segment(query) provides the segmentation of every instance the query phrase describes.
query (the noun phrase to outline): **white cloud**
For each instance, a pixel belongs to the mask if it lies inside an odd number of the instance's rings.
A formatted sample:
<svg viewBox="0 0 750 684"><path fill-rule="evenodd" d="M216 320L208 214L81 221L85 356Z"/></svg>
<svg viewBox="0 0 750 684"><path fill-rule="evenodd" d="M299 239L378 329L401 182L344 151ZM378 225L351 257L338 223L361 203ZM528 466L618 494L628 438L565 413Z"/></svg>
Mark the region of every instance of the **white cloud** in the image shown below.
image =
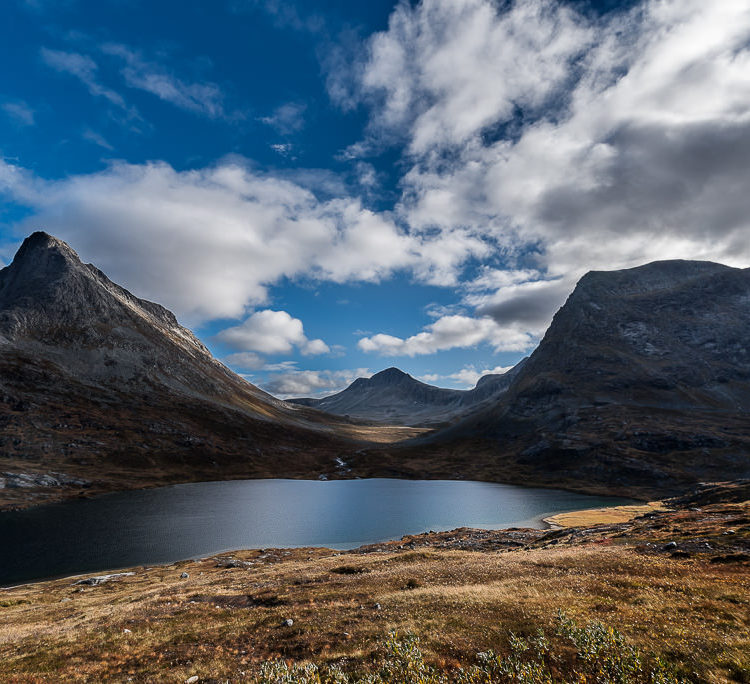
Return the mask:
<svg viewBox="0 0 750 684"><path fill-rule="evenodd" d="M288 135L299 131L304 127L305 123L304 115L307 107L304 103L289 102L280 106L269 116L260 118L261 122L272 127L282 135Z"/></svg>
<svg viewBox="0 0 750 684"><path fill-rule="evenodd" d="M50 49L43 47L40 52L42 60L51 68L61 73L65 73L79 79L87 88L92 95L105 98L111 103L124 110L129 109L122 96L113 90L102 85L97 79L98 65L91 57L77 53Z"/></svg>
<svg viewBox="0 0 750 684"><path fill-rule="evenodd" d="M104 44L101 49L105 54L123 59L125 66L120 70L127 86L148 92L182 109L214 118L224 117L223 94L219 86L213 83L186 83L171 73L163 66L146 60L137 52L122 44Z"/></svg>
<svg viewBox="0 0 750 684"><path fill-rule="evenodd" d="M267 287L283 277L305 276L342 283L356 281L376 282L397 269L413 267L421 258L422 242L399 229L389 216L364 209L358 199L340 197L321 202L312 191L294 182L250 170L239 160L230 160L213 167L181 172L162 162L138 165L114 163L102 172L51 181L41 179L19 167L0 161L0 188L15 201L31 208L35 213L16 227L19 234L42 228L71 243L80 254L139 295L163 303L192 325L211 319L241 317L248 307L266 303Z"/></svg>
<svg viewBox="0 0 750 684"><path fill-rule="evenodd" d="M473 388L482 377L492 374L503 374L512 369L514 366L497 366L493 368L486 368L478 371L473 365L464 367L460 370L444 377L455 381L468 388Z"/></svg>
<svg viewBox="0 0 750 684"><path fill-rule="evenodd" d="M423 0L417 4L401 3L391 16L388 30L370 38L365 64L358 64L359 97L372 105L370 136L359 147L372 150L372 138L405 141L410 168L402 179L403 194L396 213L413 235L431 234L447 245L444 274L437 255L426 261L420 277L447 285L468 256L500 255L512 273L507 277L502 266L485 273L468 286L464 303L504 324L538 335L580 275L591 269L617 269L665 258L707 259L739 266L750 264L750 164L750 5L744 0L707 3L700 0L645 0L631 9L596 18L579 14L569 5L548 0L517 0L502 4L487 0ZM380 338L379 348L405 349L406 342ZM428 245L438 250L439 240L433 236Z"/></svg>
<svg viewBox="0 0 750 684"><path fill-rule="evenodd" d="M9 101L0 105L0 109L11 119L18 124L25 126L30 126L34 125L35 121L34 111L23 101Z"/></svg>
<svg viewBox="0 0 750 684"><path fill-rule="evenodd" d="M475 387L480 379L487 375L496 375L503 374L512 369L514 366L499 366L477 370L474 365L469 365L453 373L447 374L441 374L435 373L422 375L420 380L434 385L441 386L441 381L449 380L460 385L459 389L470 389Z"/></svg>
<svg viewBox="0 0 750 684"><path fill-rule="evenodd" d="M253 352L239 352L226 356L223 360L227 365L244 370L263 370L266 366L266 359L260 355Z"/></svg>
<svg viewBox="0 0 750 684"><path fill-rule="evenodd" d="M13 198L36 212L18 231L42 226L72 242L81 253L142 295L163 302L192 321L243 316L249 307L266 306L266 288L282 278L309 277L336 282L377 281L403 268L420 282L459 288L465 313L445 312L432 325L406 339L368 334L359 345L373 352L411 355L484 343L522 350L541 332L578 277L588 270L622 268L662 258L708 259L741 266L750 264L750 48L750 7L745 0L644 0L630 9L598 17L576 13L577 4L543 0L424 0L396 6L387 29L368 40L364 59L344 74L342 52L332 51L331 96L349 106L352 92L372 109L367 136L348 151L356 156L396 140L405 144L401 197L392 212L372 212L341 183L315 170L279 177L250 170L244 162L226 161L209 168L178 172L167 164L115 165L99 173L48 182L7 164L0 164L0 179ZM42 56L56 70L76 76L97 96L118 99L99 83L94 61L82 55L48 50ZM162 95L207 113L223 111L221 93L188 89L193 84L167 79ZM362 193L378 184L370 166L353 167ZM461 282L469 260L488 264L469 283ZM132 82L149 82L141 63L132 62ZM283 2L250 3L282 17Z"/></svg>
<svg viewBox="0 0 750 684"><path fill-rule="evenodd" d="M216 338L231 348L244 352L259 352L265 354L289 354L296 346L303 355L317 355L330 352L328 345L321 339L309 340L305 335L302 321L291 316L285 311L262 310L254 313L241 324L221 331ZM254 360L248 357L242 360L246 362Z"/></svg>
<svg viewBox="0 0 750 684"><path fill-rule="evenodd" d="M292 360L270 363L262 356L253 352L238 352L224 357L223 361L231 367L243 370L266 371L291 371L296 369L297 362Z"/></svg>
<svg viewBox="0 0 750 684"><path fill-rule="evenodd" d="M316 397L323 396L343 390L356 379L360 377L370 377L372 373L366 368L344 370L323 370L319 371L307 370L297 370L273 376L261 387L266 391L282 399L297 397Z"/></svg>
<svg viewBox="0 0 750 684"><path fill-rule="evenodd" d="M410 356L430 354L448 349L471 347L484 343L491 345L495 351L523 351L529 348L533 342L531 335L514 325L500 326L490 317L475 318L459 315L447 315L428 325L423 331L405 339L381 333L360 339L357 346L364 352L377 353L383 356Z"/></svg>
<svg viewBox="0 0 750 684"><path fill-rule="evenodd" d="M85 129L82 135L84 139L109 151L113 151L114 149L112 145L100 134L90 129Z"/></svg>
<svg viewBox="0 0 750 684"><path fill-rule="evenodd" d="M294 146L290 143L277 143L269 145L271 149L280 155L284 157L288 157L292 152Z"/></svg>
<svg viewBox="0 0 750 684"><path fill-rule="evenodd" d="M365 94L381 100L372 124L378 129L408 128L410 152L421 155L447 144L463 144L487 126L514 119L519 107L539 108L569 80L569 67L592 41L592 31L577 21L576 15L562 3L531 0L517 0L509 11L498 12L496 3L485 0L425 0L414 7L408 3L400 3L390 17L388 30L374 35L369 42L369 59L362 74L361 85Z"/></svg>
<svg viewBox="0 0 750 684"><path fill-rule="evenodd" d="M312 340L308 340L301 348L302 355L317 355L330 353L331 351L328 345L321 339L316 339Z"/></svg>

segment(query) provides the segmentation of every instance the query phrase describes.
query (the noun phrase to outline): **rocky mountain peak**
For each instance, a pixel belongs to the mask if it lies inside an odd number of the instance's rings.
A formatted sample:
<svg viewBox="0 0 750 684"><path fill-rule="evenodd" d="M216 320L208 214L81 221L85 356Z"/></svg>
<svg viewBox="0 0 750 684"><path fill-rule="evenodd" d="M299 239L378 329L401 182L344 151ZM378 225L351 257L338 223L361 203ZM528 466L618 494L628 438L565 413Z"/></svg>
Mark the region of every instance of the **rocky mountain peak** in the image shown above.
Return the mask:
<svg viewBox="0 0 750 684"><path fill-rule="evenodd" d="M29 258L38 258L35 254L46 252L52 252L60 256L71 259L75 261L80 261L76 252L65 242L43 231L36 231L28 236L23 242L15 256L14 261L23 261Z"/></svg>
<svg viewBox="0 0 750 684"><path fill-rule="evenodd" d="M10 265L0 271L0 306L6 307L20 299L36 296L48 285L57 281L67 274L80 271L84 268L77 254L64 242L39 230L25 239Z"/></svg>
<svg viewBox="0 0 750 684"><path fill-rule="evenodd" d="M411 376L395 367L391 367L374 374L370 379L370 383L386 385L394 384L402 381L407 378L411 379Z"/></svg>
<svg viewBox="0 0 750 684"><path fill-rule="evenodd" d="M39 230L25 239L10 265L0 270L0 336L7 340L17 340L69 348L97 348L144 349L151 348L153 335L166 336L181 347L200 354L207 354L207 350L188 330L181 327L172 313L160 305L140 299L115 283L93 265L82 263L76 252L63 241Z"/></svg>

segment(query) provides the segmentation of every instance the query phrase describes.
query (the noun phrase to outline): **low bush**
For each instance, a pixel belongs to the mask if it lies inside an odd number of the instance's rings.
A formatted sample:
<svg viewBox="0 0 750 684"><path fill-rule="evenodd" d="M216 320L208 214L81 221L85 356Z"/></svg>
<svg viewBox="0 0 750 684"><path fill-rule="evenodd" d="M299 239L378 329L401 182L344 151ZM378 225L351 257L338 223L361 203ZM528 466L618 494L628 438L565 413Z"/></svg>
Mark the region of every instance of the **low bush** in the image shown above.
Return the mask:
<svg viewBox="0 0 750 684"><path fill-rule="evenodd" d="M688 681L678 677L667 664L656 658L647 658L631 645L617 629L593 620L581 626L563 614L559 614L551 639L541 630L534 635L523 637L509 633L507 653L501 654L491 650L477 654L477 661L474 665L449 671L441 671L426 661L417 636L412 634L400 635L392 631L381 645L381 654L374 672L363 674L347 673L337 665L318 665L311 663L291 664L285 661L275 660L263 664L255 681L259 684L528 684L566 684L572 682L583 684L678 684Z"/></svg>

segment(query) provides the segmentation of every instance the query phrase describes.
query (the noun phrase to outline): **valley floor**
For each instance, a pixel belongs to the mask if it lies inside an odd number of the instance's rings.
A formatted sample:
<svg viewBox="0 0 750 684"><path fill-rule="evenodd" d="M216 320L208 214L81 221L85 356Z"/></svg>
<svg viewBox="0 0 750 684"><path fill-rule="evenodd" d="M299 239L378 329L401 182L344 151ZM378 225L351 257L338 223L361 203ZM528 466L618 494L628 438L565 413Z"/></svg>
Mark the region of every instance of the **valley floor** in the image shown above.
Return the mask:
<svg viewBox="0 0 750 684"><path fill-rule="evenodd" d="M531 636L540 628L550 635L554 681L569 681L570 645L554 633L559 610L582 626L595 621L617 628L648 663L660 658L689 682L750 682L750 501L736 503L693 504L676 510L653 510L630 521L553 530L459 530L415 536L342 553L324 549L269 549L240 552L153 568L136 568L102 583L69 578L0 590L0 680L7 682L81 681L186 682L255 681L261 662L274 659L340 664L346 672L377 671L383 656L383 641L391 630L418 635L427 664L449 674L476 661L476 654L491 648L507 654L511 632Z"/></svg>

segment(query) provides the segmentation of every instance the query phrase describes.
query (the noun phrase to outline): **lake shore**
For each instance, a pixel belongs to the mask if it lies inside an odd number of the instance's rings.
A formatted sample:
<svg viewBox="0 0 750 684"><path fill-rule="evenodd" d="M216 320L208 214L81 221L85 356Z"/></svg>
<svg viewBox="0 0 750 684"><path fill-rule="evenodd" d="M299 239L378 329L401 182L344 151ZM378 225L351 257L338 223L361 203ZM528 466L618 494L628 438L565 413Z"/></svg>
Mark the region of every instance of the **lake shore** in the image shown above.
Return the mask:
<svg viewBox="0 0 750 684"><path fill-rule="evenodd" d="M665 501L652 501L644 504L639 504L586 509L557 514L543 518L543 521L553 529L559 529L575 527L587 527L595 525L627 522L637 517L651 512L668 510L669 506Z"/></svg>
<svg viewBox="0 0 750 684"><path fill-rule="evenodd" d="M461 480L343 479L328 481L274 478L259 480L204 482L125 492L0 515L0 538L6 549L0 572L0 585L136 565L174 562L234 549L269 547L321 546L343 550L431 530L447 530L462 526L501 529L511 527L544 527L542 516L557 512L631 503L628 499L583 495L565 491Z"/></svg>
<svg viewBox="0 0 750 684"><path fill-rule="evenodd" d="M413 536L343 552L326 549L266 549L231 553L162 566L130 568L134 575L123 575L98 584L67 578L0 590L0 680L14 682L47 681L187 681L252 681L261 661L280 657L291 661L341 662L348 671L368 671L376 666L380 644L391 629L418 634L428 662L446 671L474 661L475 654L488 648L507 649L507 633L532 634L538 629L552 630L558 609L583 623L592 619L620 628L628 642L645 652L668 659L683 675L709 682L730 682L750 670L750 502L697 505L664 511L654 510L626 522L551 530L514 529L497 531L465 529Z"/></svg>

